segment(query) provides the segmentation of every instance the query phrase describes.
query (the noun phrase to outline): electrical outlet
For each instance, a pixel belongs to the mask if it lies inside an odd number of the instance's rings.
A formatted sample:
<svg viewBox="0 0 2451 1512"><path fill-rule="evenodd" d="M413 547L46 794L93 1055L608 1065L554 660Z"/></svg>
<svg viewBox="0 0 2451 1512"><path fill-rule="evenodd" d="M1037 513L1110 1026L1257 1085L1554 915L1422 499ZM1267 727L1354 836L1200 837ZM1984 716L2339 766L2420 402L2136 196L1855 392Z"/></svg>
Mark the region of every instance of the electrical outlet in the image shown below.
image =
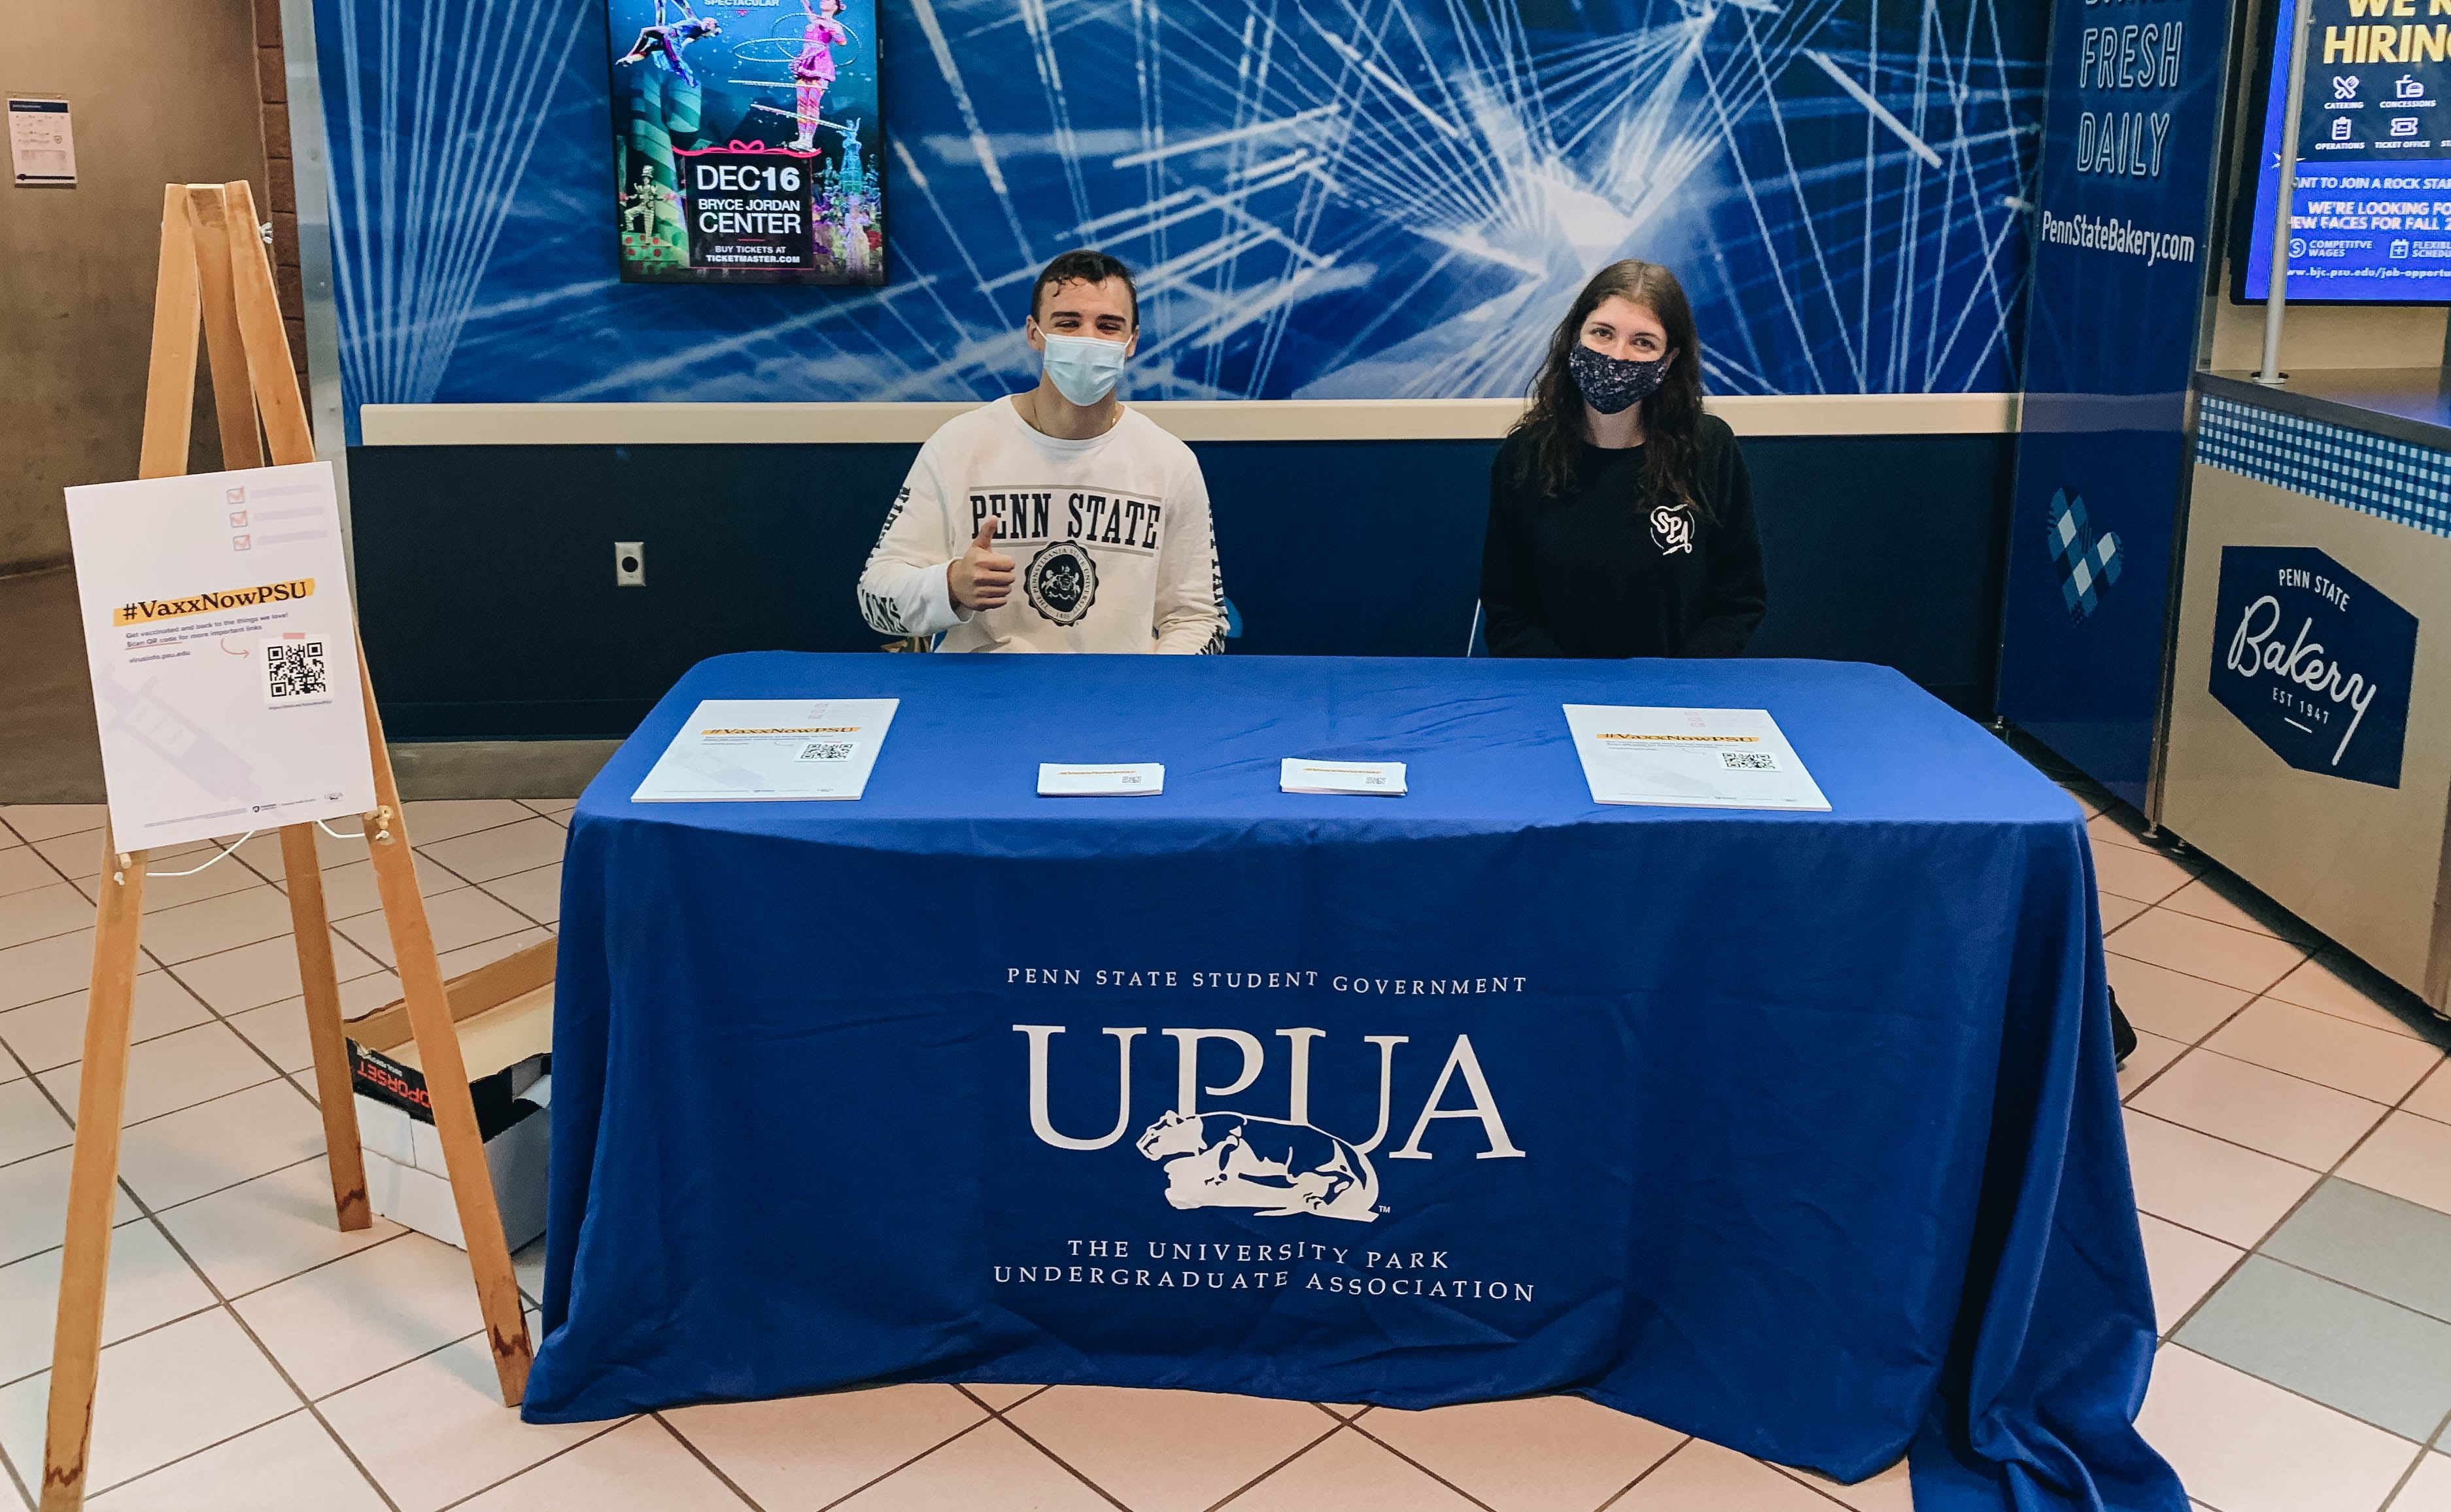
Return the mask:
<svg viewBox="0 0 2451 1512"><path fill-rule="evenodd" d="M616 541L615 548L616 586L646 586L642 541Z"/></svg>

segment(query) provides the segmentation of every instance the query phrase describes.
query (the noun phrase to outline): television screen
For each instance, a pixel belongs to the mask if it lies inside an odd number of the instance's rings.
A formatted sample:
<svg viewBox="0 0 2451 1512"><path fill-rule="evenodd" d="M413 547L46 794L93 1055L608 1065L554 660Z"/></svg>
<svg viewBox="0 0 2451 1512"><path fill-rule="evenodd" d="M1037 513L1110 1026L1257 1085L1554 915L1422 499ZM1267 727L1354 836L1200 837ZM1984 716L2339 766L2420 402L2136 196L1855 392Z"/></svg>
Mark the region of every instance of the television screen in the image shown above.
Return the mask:
<svg viewBox="0 0 2451 1512"><path fill-rule="evenodd" d="M2287 294L2295 302L2439 304L2451 301L2451 4L2443 0L2313 0L2287 265ZM2268 298L2272 237L2296 0L2276 0L2257 174L2233 297L2256 304Z"/></svg>

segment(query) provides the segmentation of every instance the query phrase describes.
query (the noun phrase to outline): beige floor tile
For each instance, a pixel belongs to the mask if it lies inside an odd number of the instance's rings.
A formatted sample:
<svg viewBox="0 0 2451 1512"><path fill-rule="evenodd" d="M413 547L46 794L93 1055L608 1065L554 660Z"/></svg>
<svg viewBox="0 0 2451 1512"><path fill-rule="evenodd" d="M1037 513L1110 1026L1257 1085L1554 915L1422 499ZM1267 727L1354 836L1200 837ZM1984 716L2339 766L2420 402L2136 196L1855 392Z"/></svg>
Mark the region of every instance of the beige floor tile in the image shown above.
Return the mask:
<svg viewBox="0 0 2451 1512"><path fill-rule="evenodd" d="M2320 1178L2319 1173L2130 1109L2125 1118L2130 1167L2139 1209L2248 1248L2260 1241Z"/></svg>
<svg viewBox="0 0 2451 1512"><path fill-rule="evenodd" d="M467 880L479 883L560 861L567 839L567 830L548 819L532 815L518 823L432 842L421 841L419 846L427 855Z"/></svg>
<svg viewBox="0 0 2451 1512"><path fill-rule="evenodd" d="M533 810L514 799L483 799L480 800L430 800L405 804L407 824L414 845L421 847L458 836L520 823L535 816Z"/></svg>
<svg viewBox="0 0 2451 1512"><path fill-rule="evenodd" d="M437 951L442 952L509 934L531 926L531 921L510 906L472 886L425 898L427 919ZM387 966L396 966L386 915L379 912L339 921L335 927L372 956Z"/></svg>
<svg viewBox="0 0 2451 1512"><path fill-rule="evenodd" d="M122 1126L130 1126L269 1080L279 1073L256 1051L224 1023L210 1021L130 1047L128 1054ZM78 1112L82 1075L82 1062L44 1071L39 1078L73 1118Z"/></svg>
<svg viewBox="0 0 2451 1512"><path fill-rule="evenodd" d="M1830 1502L1794 1480L1749 1457L1699 1439L1692 1440L1610 1507L1610 1512L1829 1512Z"/></svg>
<svg viewBox="0 0 2451 1512"><path fill-rule="evenodd" d="M313 1158L158 1211L158 1218L225 1297L241 1297L319 1265L333 1261L405 1232L400 1225L378 1216L367 1228L348 1232L338 1229L326 1163Z"/></svg>
<svg viewBox="0 0 2451 1512"><path fill-rule="evenodd" d="M1006 1410L1049 1387L1024 1384L968 1383L961 1388L985 1403L992 1409L999 1411Z"/></svg>
<svg viewBox="0 0 2451 1512"><path fill-rule="evenodd" d="M358 822L354 817L327 821L343 834L335 835L318 828L311 832L315 842L320 869L328 870L368 858L368 843L358 833ZM235 856L268 880L284 876L284 865L278 830L259 833L239 847Z"/></svg>
<svg viewBox="0 0 2451 1512"><path fill-rule="evenodd" d="M2408 1097L2402 1106L2407 1110L2442 1123L2451 1124L2451 1060L2439 1064L2435 1070Z"/></svg>
<svg viewBox="0 0 2451 1512"><path fill-rule="evenodd" d="M73 1127L61 1113L36 1081L21 1079L0 1086L0 1167L69 1145L73 1138Z"/></svg>
<svg viewBox="0 0 2451 1512"><path fill-rule="evenodd" d="M0 1012L0 1043L4 1043L37 1072L76 1061L82 1057L88 992L82 986L77 992ZM209 1021L212 1015L197 998L168 974L153 970L137 975L130 1022L131 1042L140 1043Z"/></svg>
<svg viewBox="0 0 2451 1512"><path fill-rule="evenodd" d="M88 927L75 932L0 950L0 1009L12 1008L55 997L89 987L93 954L92 929Z"/></svg>
<svg viewBox="0 0 2451 1512"><path fill-rule="evenodd" d="M494 879L484 885L486 891L539 923L553 923L559 920L562 869L559 862L551 865Z"/></svg>
<svg viewBox="0 0 2451 1512"><path fill-rule="evenodd" d="M544 816L553 817L567 815L577 805L577 798L561 798L558 799L523 799L519 801Z"/></svg>
<svg viewBox="0 0 2451 1512"><path fill-rule="evenodd" d="M531 945L554 937L552 932L539 928L524 930L491 940L444 952L439 958L443 976L447 979L506 956Z"/></svg>
<svg viewBox="0 0 2451 1512"><path fill-rule="evenodd" d="M2158 902L2160 907L2240 929L2277 937L2312 948L2322 943L2322 934L2246 886L2218 873L2210 873Z"/></svg>
<svg viewBox="0 0 2451 1512"><path fill-rule="evenodd" d="M303 1409L87 1501L90 1512L382 1512L382 1500L315 1417Z"/></svg>
<svg viewBox="0 0 2451 1512"><path fill-rule="evenodd" d="M2441 1452L2428 1453L2392 1503L2392 1512L2451 1512L2451 1456Z"/></svg>
<svg viewBox="0 0 2451 1512"><path fill-rule="evenodd" d="M1307 1404L1206 1392L1062 1385L1033 1398L1008 1413L1008 1420L1053 1455L1137 1512L1202 1512L1335 1429L1336 1424Z"/></svg>
<svg viewBox="0 0 2451 1512"><path fill-rule="evenodd" d="M0 1265L62 1246L72 1150L63 1149L0 1168ZM123 1224L141 1215L123 1190L115 1197L114 1224Z"/></svg>
<svg viewBox="0 0 2451 1512"><path fill-rule="evenodd" d="M2304 957L2304 950L2290 943L2157 907L2126 923L2107 938L2106 949L2114 953L2158 965L2252 992L2262 991L2287 973Z"/></svg>
<svg viewBox="0 0 2451 1512"><path fill-rule="evenodd" d="M2208 1050L2385 1104L2397 1103L2444 1058L2441 1051L2427 1044L2268 997L2257 1001L2206 1042Z"/></svg>
<svg viewBox="0 0 2451 1512"><path fill-rule="evenodd" d="M0 835L0 896L10 895L26 890L46 886L62 880L60 874L39 853L10 836Z"/></svg>
<svg viewBox="0 0 2451 1512"><path fill-rule="evenodd" d="M2139 1221L2150 1278L2158 1332L2166 1334L2245 1257L2245 1249L2181 1227L2148 1213L2139 1213Z"/></svg>
<svg viewBox="0 0 2451 1512"><path fill-rule="evenodd" d="M2098 898L2101 926L2106 935L2135 917L2150 906L2147 903L2105 893Z"/></svg>
<svg viewBox="0 0 2451 1512"><path fill-rule="evenodd" d="M106 806L98 804L42 804L0 806L0 820L26 841L38 841L63 835L99 830L106 820Z"/></svg>
<svg viewBox="0 0 2451 1512"><path fill-rule="evenodd" d="M746 1512L747 1504L681 1444L664 1425L651 1418L640 1418L527 1471L461 1505L463 1512L562 1512L582 1507L591 1512Z"/></svg>
<svg viewBox="0 0 2451 1512"><path fill-rule="evenodd" d="M100 832L88 832L36 842L30 847L69 880L82 884L94 879L101 872ZM204 840L159 848L147 854L147 870L181 870L200 862L227 843L229 836L219 841Z"/></svg>
<svg viewBox="0 0 2451 1512"><path fill-rule="evenodd" d="M2107 846L2122 847L2158 855L2165 854L2142 840L2135 826L2141 824L2141 817L2133 815L2131 811L2112 810L2088 819L2087 829L2093 841L2097 854Z"/></svg>
<svg viewBox="0 0 2451 1512"><path fill-rule="evenodd" d="M2387 1118L2341 1168L2338 1173L2346 1180L2451 1214L2451 1126L2398 1111Z"/></svg>
<svg viewBox="0 0 2451 1512"><path fill-rule="evenodd" d="M2418 1445L2174 1345L2165 1346L2157 1356L2147 1399L2136 1424L2147 1441L2169 1461L2191 1495L2225 1512L2375 1512L2418 1454Z"/></svg>
<svg viewBox="0 0 2451 1512"><path fill-rule="evenodd" d="M1353 1427L1343 1427L1227 1504L1231 1512L1312 1512L1328 1507L1343 1512L1468 1512L1471 1502Z"/></svg>
<svg viewBox="0 0 2451 1512"><path fill-rule="evenodd" d="M2093 847L2097 884L2103 893L2152 904L2188 885L2197 876L2196 869L2182 864L2163 854L2118 845L2100 844Z"/></svg>
<svg viewBox="0 0 2451 1512"><path fill-rule="evenodd" d="M1111 1512L1111 1504L1001 1422L989 1421L839 1504L842 1512L944 1512L956 1508L996 1508L998 1512Z"/></svg>
<svg viewBox="0 0 2451 1512"><path fill-rule="evenodd" d="M2252 1000L2252 993L2113 953L2106 954L2107 974L2124 1011L2135 1028L2191 1044L2201 1039Z"/></svg>
<svg viewBox="0 0 2451 1512"><path fill-rule="evenodd" d="M351 863L325 869L321 874L327 920L340 920L376 912L382 905L371 861L362 858ZM431 901L446 893L465 888L469 884L418 856L417 873L422 896Z"/></svg>
<svg viewBox="0 0 2451 1512"><path fill-rule="evenodd" d="M0 949L91 928L95 917L95 903L77 888L65 881L57 881L0 896Z"/></svg>
<svg viewBox="0 0 2451 1512"><path fill-rule="evenodd" d="M302 994L294 942L287 934L275 938L186 961L171 972L222 1014L229 1015ZM335 973L343 982L383 971L382 965L338 933L332 934Z"/></svg>
<svg viewBox="0 0 2451 1512"><path fill-rule="evenodd" d="M2319 1170L2334 1166L2386 1113L2386 1106L2201 1048L2174 1065L2131 1100L2131 1106L2144 1112Z"/></svg>
<svg viewBox="0 0 2451 1512"><path fill-rule="evenodd" d="M237 1299L231 1305L309 1399L319 1399L483 1327L465 1253L425 1235L411 1231Z"/></svg>
<svg viewBox="0 0 2451 1512"><path fill-rule="evenodd" d="M216 1299L193 1269L152 1224L138 1220L113 1230L105 1304L104 1343L110 1344L215 1305ZM10 1382L49 1367L63 1251L56 1247L0 1267L0 1382Z"/></svg>
<svg viewBox="0 0 2451 1512"><path fill-rule="evenodd" d="M225 1310L215 1307L103 1349L94 1409L88 1485L108 1488L298 1409L298 1399ZM19 1465L40 1465L49 1377L48 1370L0 1390L0 1443Z"/></svg>
<svg viewBox="0 0 2451 1512"><path fill-rule="evenodd" d="M2267 991L2270 996L2405 1036L2422 1038L2422 1033L2382 1004L2392 991L2360 964L2326 952L2305 962Z"/></svg>
<svg viewBox="0 0 2451 1512"><path fill-rule="evenodd" d="M2130 1096L2190 1049L2185 1043L2139 1030L2137 1046L2118 1072L2118 1085L2123 1099Z"/></svg>
<svg viewBox="0 0 2451 1512"><path fill-rule="evenodd" d="M313 1059L302 995L229 1016L227 1023L284 1070L304 1071L312 1067ZM344 1020L364 1016L401 999L400 979L387 972L381 972L340 984L340 1009Z"/></svg>
<svg viewBox="0 0 2451 1512"><path fill-rule="evenodd" d="M322 1154L324 1145L319 1111L297 1088L285 1080L274 1080L132 1127L122 1135L121 1179L158 1210Z"/></svg>
<svg viewBox="0 0 2451 1512"><path fill-rule="evenodd" d="M1649 1422L1574 1397L1557 1396L1452 1406L1419 1412L1382 1408L1368 1414L1363 1430L1476 1499L1516 1512L1591 1512L1673 1452L1686 1436Z"/></svg>
<svg viewBox="0 0 2451 1512"><path fill-rule="evenodd" d="M1857 1512L1913 1512L1910 1463L1903 1457L1884 1470L1853 1484L1842 1484L1812 1471L1791 1466L1775 1467Z"/></svg>
<svg viewBox="0 0 2451 1512"><path fill-rule="evenodd" d="M318 1404L327 1422L403 1512L434 1512L618 1426L607 1423L533 1426L520 1422L516 1408L503 1407L491 1357L482 1337L471 1337L375 1377Z"/></svg>
<svg viewBox="0 0 2451 1512"><path fill-rule="evenodd" d="M954 1387L938 1384L914 1384L784 1400L690 1406L666 1411L664 1419L767 1512L815 1512L935 1448L980 1422L987 1414Z"/></svg>
<svg viewBox="0 0 2451 1512"><path fill-rule="evenodd" d="M244 891L171 908L147 916L141 933L144 949L155 960L169 966L261 941L287 937L291 927L287 896L266 883Z"/></svg>

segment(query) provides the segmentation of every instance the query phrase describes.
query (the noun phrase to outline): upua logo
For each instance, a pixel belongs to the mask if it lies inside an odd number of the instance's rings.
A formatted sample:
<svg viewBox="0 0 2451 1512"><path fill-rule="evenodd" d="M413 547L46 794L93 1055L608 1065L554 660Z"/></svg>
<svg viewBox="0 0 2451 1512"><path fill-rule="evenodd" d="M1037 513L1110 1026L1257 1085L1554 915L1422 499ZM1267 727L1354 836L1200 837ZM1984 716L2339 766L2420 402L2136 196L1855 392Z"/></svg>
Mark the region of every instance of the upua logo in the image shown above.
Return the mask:
<svg viewBox="0 0 2451 1512"><path fill-rule="evenodd" d="M1175 1103L1143 1129L1135 1148L1166 1172L1165 1199L1177 1209L1215 1207L1251 1209L1259 1216L1321 1216L1370 1223L1381 1213L1379 1176L1369 1157L1391 1132L1397 1048L1411 1043L1408 1035L1363 1036L1378 1052L1377 1125L1367 1140L1349 1141L1313 1124L1310 1109L1312 1047L1326 1031L1314 1027L1275 1030L1289 1044L1286 1117L1277 1119L1230 1109L1199 1109L1199 1097L1230 1098L1252 1088L1265 1068L1268 1049L1255 1033L1225 1027L1160 1030L1178 1043ZM1441 1120L1478 1121L1483 1145L1476 1159L1520 1158L1468 1034L1458 1033L1403 1142L1386 1159L1433 1160L1422 1140ZM1106 1028L1101 1032L1116 1041L1117 1110L1113 1126L1101 1135L1074 1136L1056 1129L1049 1109L1052 1042L1065 1026L1018 1024L1011 1027L1028 1038L1029 1120L1034 1136L1052 1148L1079 1151L1102 1150L1120 1142L1133 1124L1132 1047L1147 1028ZM1199 1059L1204 1041L1231 1043L1241 1053L1240 1074L1224 1085L1203 1086ZM1467 1103L1444 1107L1458 1083Z"/></svg>

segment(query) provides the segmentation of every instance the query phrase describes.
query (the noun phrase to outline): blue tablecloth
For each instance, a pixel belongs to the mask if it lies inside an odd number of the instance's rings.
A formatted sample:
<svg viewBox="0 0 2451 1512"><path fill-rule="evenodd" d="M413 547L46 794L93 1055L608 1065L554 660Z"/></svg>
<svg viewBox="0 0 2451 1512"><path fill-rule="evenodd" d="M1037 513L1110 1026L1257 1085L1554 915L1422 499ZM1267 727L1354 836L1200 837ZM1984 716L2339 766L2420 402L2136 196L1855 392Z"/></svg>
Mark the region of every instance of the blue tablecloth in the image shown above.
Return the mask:
<svg viewBox="0 0 2451 1512"><path fill-rule="evenodd" d="M1888 670L1858 664L775 655L721 657L690 671L588 790L573 819L562 902L545 1327L523 1414L541 1423L912 1378L1189 1387L1413 1407L1563 1389L1775 1461L1859 1479L1912 1446L1918 1506L2185 1508L2176 1478L2133 1432L2155 1338L2116 1100L2089 854L2076 806L1998 742ZM1589 802L1561 702L1769 708L1833 805L1829 815L1604 807ZM701 698L893 696L902 703L863 801L632 806L627 795ZM1401 799L1283 795L1284 756L1403 759L1412 792ZM1039 761L1164 761L1162 796L1044 799L1033 795Z"/></svg>

